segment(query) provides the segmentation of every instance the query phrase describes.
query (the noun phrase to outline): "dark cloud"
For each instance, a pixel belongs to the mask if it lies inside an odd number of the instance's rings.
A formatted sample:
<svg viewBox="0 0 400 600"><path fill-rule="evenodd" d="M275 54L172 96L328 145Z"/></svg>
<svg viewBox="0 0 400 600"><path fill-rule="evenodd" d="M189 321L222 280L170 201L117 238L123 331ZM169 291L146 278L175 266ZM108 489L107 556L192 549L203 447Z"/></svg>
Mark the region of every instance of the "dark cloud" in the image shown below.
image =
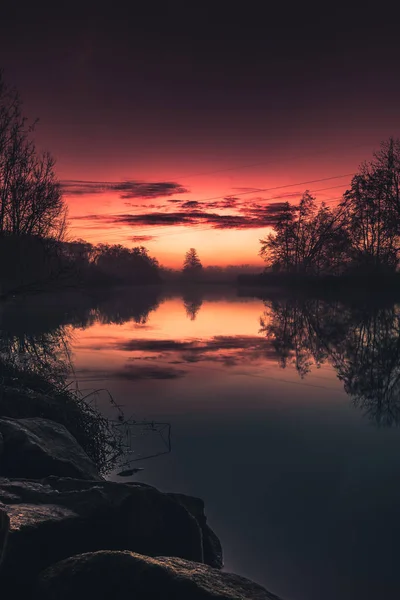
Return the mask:
<svg viewBox="0 0 400 600"><path fill-rule="evenodd" d="M197 201L192 200L190 201L182 202L181 207L185 209L188 208L196 208L201 207L201 203Z"/></svg>
<svg viewBox="0 0 400 600"><path fill-rule="evenodd" d="M223 210L236 208L237 203L239 199L234 197L227 197L220 200L210 201L195 201L197 200L184 201L176 199L167 201L174 203L179 203L181 209L201 209L199 210L221 209Z"/></svg>
<svg viewBox="0 0 400 600"><path fill-rule="evenodd" d="M138 235L136 236L132 236L131 239L134 243L139 243L152 241L157 238L157 236L151 235Z"/></svg>
<svg viewBox="0 0 400 600"><path fill-rule="evenodd" d="M169 196L179 193L186 193L188 190L181 185L175 182L146 182L134 180L129 180L118 182L94 181L72 180L63 180L61 184L64 194L79 195L98 194L110 191L119 192L121 198L153 198Z"/></svg>
<svg viewBox="0 0 400 600"><path fill-rule="evenodd" d="M127 213L119 215L88 215L81 217L77 217L77 219L95 220L101 220L105 223L119 225L128 225L133 227L146 226L168 226L181 225L186 226L207 225L215 229L241 229L262 228L275 225L285 203L273 203L265 205L252 204L239 209L239 214L221 214L199 210L194 210L170 212L156 212L137 214L131 214Z"/></svg>

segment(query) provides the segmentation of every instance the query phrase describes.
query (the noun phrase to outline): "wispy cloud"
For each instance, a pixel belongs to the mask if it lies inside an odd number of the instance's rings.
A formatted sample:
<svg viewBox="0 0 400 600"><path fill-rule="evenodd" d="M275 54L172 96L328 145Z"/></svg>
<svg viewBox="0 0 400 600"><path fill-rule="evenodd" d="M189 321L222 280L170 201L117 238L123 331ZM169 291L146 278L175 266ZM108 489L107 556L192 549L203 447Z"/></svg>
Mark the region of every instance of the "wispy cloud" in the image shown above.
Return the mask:
<svg viewBox="0 0 400 600"><path fill-rule="evenodd" d="M134 198L151 198L165 197L188 192L186 188L180 184L175 182L146 182L135 180L126 180L117 182L74 180L63 180L61 184L63 192L70 195L82 195L99 194L111 191L119 193L120 197L125 199Z"/></svg>
<svg viewBox="0 0 400 600"><path fill-rule="evenodd" d="M150 212L138 214L127 213L116 215L96 215L92 214L76 217L77 220L101 221L105 224L124 225L133 227L146 226L170 226L181 225L186 226L207 225L215 229L240 229L263 228L269 226L273 226L277 221L282 210L283 203L273 203L265 205L252 204L241 207L237 214L222 214L200 210L182 210L171 212Z"/></svg>

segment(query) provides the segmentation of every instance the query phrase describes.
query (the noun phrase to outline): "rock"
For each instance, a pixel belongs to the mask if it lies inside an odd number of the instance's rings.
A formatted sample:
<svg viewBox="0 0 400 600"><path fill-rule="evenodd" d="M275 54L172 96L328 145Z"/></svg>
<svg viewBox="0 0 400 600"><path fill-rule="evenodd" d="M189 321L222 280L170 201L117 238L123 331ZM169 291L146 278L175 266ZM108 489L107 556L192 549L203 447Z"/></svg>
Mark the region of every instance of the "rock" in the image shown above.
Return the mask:
<svg viewBox="0 0 400 600"><path fill-rule="evenodd" d="M9 523L10 523L8 515L3 509L0 509L0 566L5 552L9 529Z"/></svg>
<svg viewBox="0 0 400 600"><path fill-rule="evenodd" d="M24 480L0 480L0 500L10 517L10 530L7 553L4 562L4 571L10 580L17 579L24 564L24 572L28 578L55 562L76 554L101 550L129 550L151 556L162 555L179 557L200 562L204 562L202 531L198 523L181 502L149 486L138 483L124 484L102 481L87 481L64 478L49 477L40 481Z"/></svg>
<svg viewBox="0 0 400 600"><path fill-rule="evenodd" d="M205 565L177 558L160 557L151 558L126 551L122 552L101 551L72 557L51 567L41 574L39 578L37 596L42 600L86 600L91 597L100 600L108 600L112 598L132 598L132 600L280 600L259 585L239 576L223 572Z"/></svg>
<svg viewBox="0 0 400 600"><path fill-rule="evenodd" d="M85 453L74 438L63 425L41 418L14 419L6 418L0 420L0 432L3 438L3 450L0 456L0 474L9 477L20 477L36 479L52 475L92 480L101 480L95 465Z"/></svg>
<svg viewBox="0 0 400 600"><path fill-rule="evenodd" d="M221 543L219 539L214 532L209 526L204 511L204 501L198 498L182 494L173 493L169 495L185 506L190 513L195 517L202 531L204 562L214 568L223 568L223 553Z"/></svg>

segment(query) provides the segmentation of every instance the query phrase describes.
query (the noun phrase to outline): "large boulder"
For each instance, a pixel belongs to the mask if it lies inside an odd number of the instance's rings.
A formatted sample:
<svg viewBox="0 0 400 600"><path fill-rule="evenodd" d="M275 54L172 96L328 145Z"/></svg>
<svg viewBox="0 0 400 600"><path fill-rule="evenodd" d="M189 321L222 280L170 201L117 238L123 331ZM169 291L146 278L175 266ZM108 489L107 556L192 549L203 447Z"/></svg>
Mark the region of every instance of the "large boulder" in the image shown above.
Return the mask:
<svg viewBox="0 0 400 600"><path fill-rule="evenodd" d="M0 566L5 552L9 529L9 519L8 515L6 511L0 508Z"/></svg>
<svg viewBox="0 0 400 600"><path fill-rule="evenodd" d="M152 487L138 483L123 484L103 481L87 481L64 478L49 477L40 481L24 480L0 480L0 506L7 511L10 517L10 532L7 552L4 562L4 577L14 581L22 570L29 577L57 561L76 554L101 550L129 550L151 556L163 555L180 557L199 562L204 561L202 528L196 518L182 503Z"/></svg>
<svg viewBox="0 0 400 600"><path fill-rule="evenodd" d="M63 425L41 418L14 419L10 418L2 418L0 422L0 434L3 438L2 451L0 455L0 474L7 477L20 477L36 479L52 475L63 477L71 477L79 479L97 480L101 479L95 465L79 445L75 439Z"/></svg>
<svg viewBox="0 0 400 600"><path fill-rule="evenodd" d="M204 562L209 565L215 568L223 568L223 552L221 542L212 529L208 525L206 516L204 510L204 503L202 499L183 494L171 493L169 495L185 506L190 513L195 517L201 529L202 533L203 546Z"/></svg>
<svg viewBox="0 0 400 600"><path fill-rule="evenodd" d="M130 598L137 600L280 600L259 585L239 576L223 572L205 565L177 558L160 557L152 558L128 552L116 552L102 551L72 557L51 567L40 575L38 585L38 597L42 600L86 600L91 597L100 600L108 600L112 598Z"/></svg>

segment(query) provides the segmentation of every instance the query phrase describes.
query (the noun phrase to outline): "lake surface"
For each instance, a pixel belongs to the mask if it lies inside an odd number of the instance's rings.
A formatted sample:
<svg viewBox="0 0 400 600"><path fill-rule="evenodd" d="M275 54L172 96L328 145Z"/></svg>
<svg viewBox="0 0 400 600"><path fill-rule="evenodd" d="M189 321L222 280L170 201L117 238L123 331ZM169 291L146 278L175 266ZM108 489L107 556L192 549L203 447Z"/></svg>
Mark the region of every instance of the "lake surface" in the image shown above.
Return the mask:
<svg viewBox="0 0 400 600"><path fill-rule="evenodd" d="M287 600L345 600L399 597L400 521L400 337L400 307L391 305L362 307L344 303L281 298L238 297L235 290L187 290L183 293L133 289L111 292L104 301L35 300L28 306L9 306L3 309L1 328L11 337L43 340L57 334L58 353L68 350L80 390L107 388L120 408L115 407L104 390L95 397L98 407L113 420L121 410L125 417L158 422L153 433L138 429L131 441L135 466L145 469L133 477L162 489L203 497L209 522L223 543L226 569L247 576ZM115 470L110 477L123 482Z"/></svg>

